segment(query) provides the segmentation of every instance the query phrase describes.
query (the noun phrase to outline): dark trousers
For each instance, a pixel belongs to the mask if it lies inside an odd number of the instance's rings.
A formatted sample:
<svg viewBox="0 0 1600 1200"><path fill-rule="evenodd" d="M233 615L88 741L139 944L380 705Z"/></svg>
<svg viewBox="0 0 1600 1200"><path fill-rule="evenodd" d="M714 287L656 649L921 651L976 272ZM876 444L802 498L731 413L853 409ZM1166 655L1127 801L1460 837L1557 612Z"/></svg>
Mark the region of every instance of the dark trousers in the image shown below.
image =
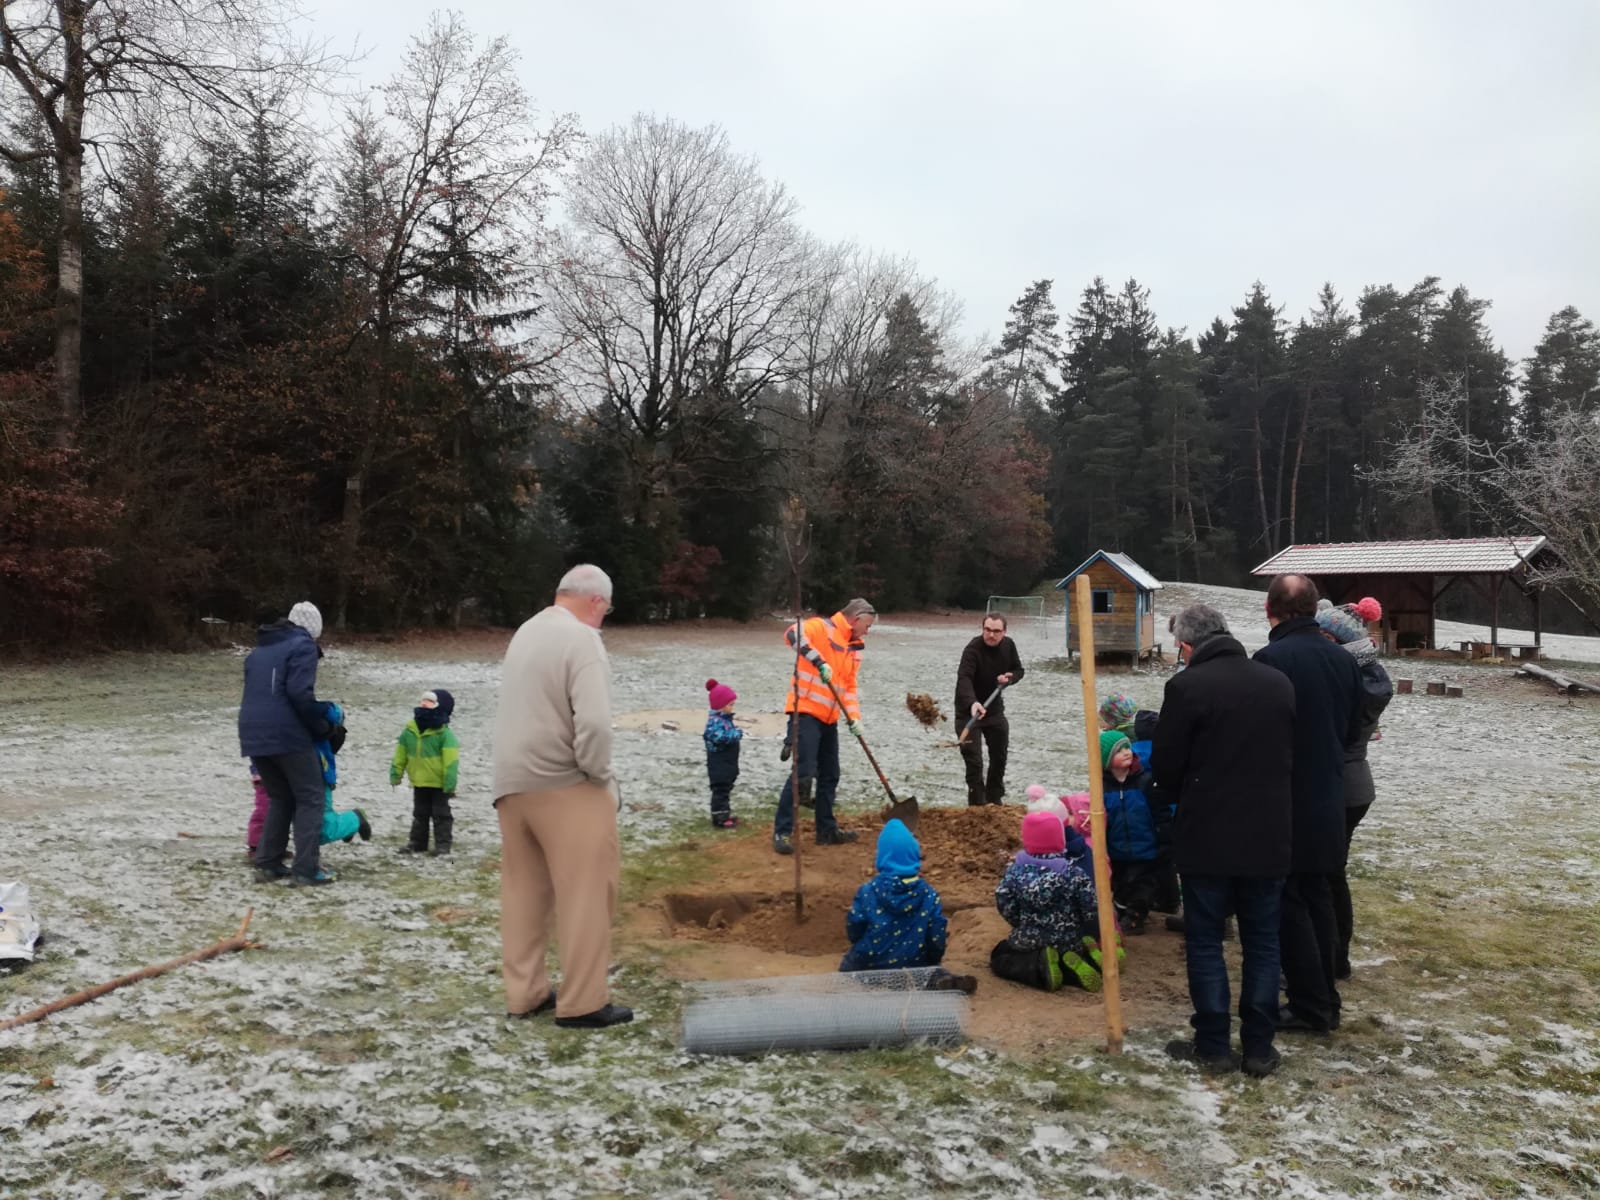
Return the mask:
<svg viewBox="0 0 1600 1200"><path fill-rule="evenodd" d="M1048 972L1045 966L1045 952L1043 948L1021 949L1014 946L1008 938L997 943L991 950L990 969L997 977L1044 990L1052 990Z"/></svg>
<svg viewBox="0 0 1600 1200"><path fill-rule="evenodd" d="M1280 932L1280 946L1288 1009L1322 1031L1333 1028L1339 1018L1340 1000L1335 981L1335 959L1339 940L1329 875L1323 873L1291 873L1284 883Z"/></svg>
<svg viewBox="0 0 1600 1200"><path fill-rule="evenodd" d="M413 789L413 814L408 844L413 850L422 851L428 848L430 822L431 820L435 849L450 848L453 840L453 813L445 792L441 788L417 787Z"/></svg>
<svg viewBox="0 0 1600 1200"><path fill-rule="evenodd" d="M827 723L807 714L791 715L789 738L793 745L802 792L813 786L815 828L819 836L837 831L838 825L832 809L840 777L839 732L837 724ZM774 823L774 836L790 836L794 829L793 771L785 775Z"/></svg>
<svg viewBox="0 0 1600 1200"><path fill-rule="evenodd" d="M1185 954L1196 1049L1201 1056L1219 1056L1230 1052L1229 980L1222 950L1224 923L1230 911L1236 914L1243 957L1239 1009L1242 1050L1247 1057L1265 1057L1272 1048L1278 1012L1280 901L1283 879L1185 875L1183 881Z"/></svg>
<svg viewBox="0 0 1600 1200"><path fill-rule="evenodd" d="M316 875L320 869L320 840L324 806L324 784L320 759L316 749L254 758L269 798L269 804L255 858L256 866L270 869L280 866L292 826L294 837L293 873L308 877Z"/></svg>
<svg viewBox="0 0 1600 1200"><path fill-rule="evenodd" d="M710 800L711 816L713 821L731 816L731 791L739 775L740 743L736 741L720 750L707 750L707 765L711 796Z"/></svg>
<svg viewBox="0 0 1600 1200"><path fill-rule="evenodd" d="M1114 903L1120 915L1144 918L1151 910L1174 913L1180 904L1176 875L1168 852L1162 851L1156 858L1145 860L1115 860L1111 862Z"/></svg>
<svg viewBox="0 0 1600 1200"><path fill-rule="evenodd" d="M1335 965L1336 977L1344 977L1350 973L1349 949L1353 932L1353 904L1349 887L1347 869L1329 878L1338 934L1338 946ZM1345 807L1346 859L1354 831L1370 809L1369 805Z"/></svg>
<svg viewBox="0 0 1600 1200"><path fill-rule="evenodd" d="M979 720L959 748L965 764L969 806L1002 803L1009 742L1009 723L1003 712L989 714ZM989 765L986 779L984 772L983 751L986 744L989 752Z"/></svg>

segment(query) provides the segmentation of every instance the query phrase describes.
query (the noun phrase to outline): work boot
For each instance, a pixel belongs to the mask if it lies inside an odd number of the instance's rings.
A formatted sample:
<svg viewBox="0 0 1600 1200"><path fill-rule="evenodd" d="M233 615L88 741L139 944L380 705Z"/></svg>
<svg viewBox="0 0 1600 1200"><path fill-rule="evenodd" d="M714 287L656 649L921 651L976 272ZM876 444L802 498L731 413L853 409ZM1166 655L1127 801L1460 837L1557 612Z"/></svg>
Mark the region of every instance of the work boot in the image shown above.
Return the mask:
<svg viewBox="0 0 1600 1200"><path fill-rule="evenodd" d="M793 847L790 835L775 834L772 841L773 849L778 854L787 856L793 854Z"/></svg>
<svg viewBox="0 0 1600 1200"><path fill-rule="evenodd" d="M336 882L337 877L330 873L319 869L315 874L309 875L294 873L291 878L290 887L323 886Z"/></svg>
<svg viewBox="0 0 1600 1200"><path fill-rule="evenodd" d="M1246 1054L1243 1060L1242 1069L1244 1074L1256 1078L1262 1078L1274 1072L1281 1063L1281 1056L1274 1048L1269 1047L1264 1054Z"/></svg>
<svg viewBox="0 0 1600 1200"><path fill-rule="evenodd" d="M259 883L271 883L288 877L291 873L288 869L278 865L270 865L265 867L257 866L254 871L255 881Z"/></svg>
<svg viewBox="0 0 1600 1200"><path fill-rule="evenodd" d="M856 842L859 837L857 832L836 827L832 830L818 832L816 839L816 845L842 845Z"/></svg>

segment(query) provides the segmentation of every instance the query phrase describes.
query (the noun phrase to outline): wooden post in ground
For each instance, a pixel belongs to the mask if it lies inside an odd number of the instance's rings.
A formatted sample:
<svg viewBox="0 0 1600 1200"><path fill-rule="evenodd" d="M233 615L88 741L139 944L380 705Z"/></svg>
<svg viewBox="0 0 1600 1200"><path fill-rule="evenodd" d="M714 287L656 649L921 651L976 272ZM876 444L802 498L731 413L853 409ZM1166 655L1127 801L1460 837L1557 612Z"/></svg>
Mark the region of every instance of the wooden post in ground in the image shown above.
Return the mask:
<svg viewBox="0 0 1600 1200"><path fill-rule="evenodd" d="M1106 818L1099 746L1091 585L1088 574L1077 577L1075 596L1079 633L1079 655L1091 802L1090 815L1094 876L1102 954L1103 999L1106 1013L1108 1052L1115 1054L1122 1053L1123 1033L1117 953L1117 937L1106 836Z"/></svg>

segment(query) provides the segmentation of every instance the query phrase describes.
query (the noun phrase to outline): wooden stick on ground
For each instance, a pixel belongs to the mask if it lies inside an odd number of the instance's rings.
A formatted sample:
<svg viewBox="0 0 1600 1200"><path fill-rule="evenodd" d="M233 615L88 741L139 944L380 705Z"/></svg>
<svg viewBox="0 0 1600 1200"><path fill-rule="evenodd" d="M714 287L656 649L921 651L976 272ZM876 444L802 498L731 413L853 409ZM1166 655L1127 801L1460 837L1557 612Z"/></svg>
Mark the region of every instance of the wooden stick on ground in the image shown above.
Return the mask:
<svg viewBox="0 0 1600 1200"><path fill-rule="evenodd" d="M260 943L247 940L245 935L253 913L252 907L245 914L235 935L220 940L209 946L169 961L147 967L75 993L0 1022L0 1032L40 1020L62 1010L88 1002L126 985L165 973L178 967L206 960L226 953L259 947Z"/></svg>
<svg viewBox="0 0 1600 1200"><path fill-rule="evenodd" d="M1114 1054L1122 1053L1123 1025L1120 1003L1120 982L1117 958L1117 937L1106 835L1106 819L1099 745L1091 585L1088 574L1080 574L1077 580L1074 601L1078 618L1080 661L1091 802L1090 811L1093 862L1102 957L1102 990L1107 1022L1107 1050Z"/></svg>

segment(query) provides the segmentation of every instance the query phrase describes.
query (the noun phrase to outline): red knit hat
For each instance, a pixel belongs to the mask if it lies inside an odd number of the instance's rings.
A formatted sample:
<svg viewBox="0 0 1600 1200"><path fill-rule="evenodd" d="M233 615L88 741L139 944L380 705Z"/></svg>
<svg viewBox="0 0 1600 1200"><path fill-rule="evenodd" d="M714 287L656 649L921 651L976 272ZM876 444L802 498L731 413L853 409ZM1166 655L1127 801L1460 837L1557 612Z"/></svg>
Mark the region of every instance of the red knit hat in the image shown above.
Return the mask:
<svg viewBox="0 0 1600 1200"><path fill-rule="evenodd" d="M1064 828L1060 819L1051 813L1043 812L1031 812L1022 821L1021 836L1023 848L1030 855L1041 855L1065 852Z"/></svg>
<svg viewBox="0 0 1600 1200"><path fill-rule="evenodd" d="M719 710L735 704L738 695L732 688L713 679L708 679L705 685L708 692L708 701L710 709Z"/></svg>

